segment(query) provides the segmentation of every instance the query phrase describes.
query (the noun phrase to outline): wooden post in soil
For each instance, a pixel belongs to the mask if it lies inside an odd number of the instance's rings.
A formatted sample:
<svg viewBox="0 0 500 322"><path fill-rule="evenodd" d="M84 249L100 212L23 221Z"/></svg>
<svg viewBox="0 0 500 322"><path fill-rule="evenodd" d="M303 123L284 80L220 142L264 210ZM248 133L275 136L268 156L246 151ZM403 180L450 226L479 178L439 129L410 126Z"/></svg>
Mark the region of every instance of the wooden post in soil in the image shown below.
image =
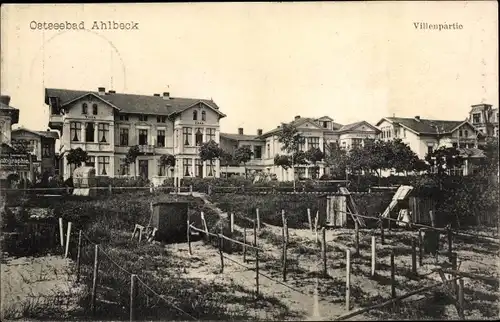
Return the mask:
<svg viewBox="0 0 500 322"><path fill-rule="evenodd" d="M350 251L348 248L346 251L346 295L345 293L346 301L346 310L349 311L350 309L350 274L351 260Z"/></svg>
<svg viewBox="0 0 500 322"><path fill-rule="evenodd" d="M257 249L255 249L255 254L256 262L255 260L256 281L256 297L259 297L259 250Z"/></svg>
<svg viewBox="0 0 500 322"><path fill-rule="evenodd" d="M451 226L448 226L447 228L448 246L448 252L450 261L451 263L453 254L452 256L453 251L452 246L452 233Z"/></svg>
<svg viewBox="0 0 500 322"><path fill-rule="evenodd" d="M356 256L359 256L359 225L357 220L355 220L355 240Z"/></svg>
<svg viewBox="0 0 500 322"><path fill-rule="evenodd" d="M381 245L385 245L385 240L384 227L384 223L382 220L380 224L381 234Z"/></svg>
<svg viewBox="0 0 500 322"><path fill-rule="evenodd" d="M64 251L64 238L63 223L63 219L61 218L59 218L59 227L60 243L61 247Z"/></svg>
<svg viewBox="0 0 500 322"><path fill-rule="evenodd" d="M457 271L457 253L453 252L452 252L450 256L451 256L451 268L453 271ZM458 299L458 295L459 291L458 288L457 281L453 281L453 289L455 293L455 295ZM452 279L456 278L456 274L452 274Z"/></svg>
<svg viewBox="0 0 500 322"><path fill-rule="evenodd" d="M234 214L232 211L230 214L230 232L233 233L234 231Z"/></svg>
<svg viewBox="0 0 500 322"><path fill-rule="evenodd" d="M464 316L465 311L464 292L464 279L462 278L460 279L459 280L459 292L458 299L459 305L463 319L465 319Z"/></svg>
<svg viewBox="0 0 500 322"><path fill-rule="evenodd" d="M256 216L257 230L260 231L261 227L260 221L260 217L259 208L256 208Z"/></svg>
<svg viewBox="0 0 500 322"><path fill-rule="evenodd" d="M423 238L422 229L419 229L418 235L419 249L419 267L422 267L423 265Z"/></svg>
<svg viewBox="0 0 500 322"><path fill-rule="evenodd" d="M68 224L66 240L65 255L64 257L67 258L69 250L69 246L71 231L72 224L70 221Z"/></svg>
<svg viewBox="0 0 500 322"><path fill-rule="evenodd" d="M311 232L312 234L313 232L313 228L312 221L311 212L310 208L307 208L307 212L308 220Z"/></svg>
<svg viewBox="0 0 500 322"><path fill-rule="evenodd" d="M110 183L108 187L109 193L109 195L112 195L112 186Z"/></svg>
<svg viewBox="0 0 500 322"><path fill-rule="evenodd" d="M375 276L376 264L376 240L375 236L372 236L371 241L371 276L373 277Z"/></svg>
<svg viewBox="0 0 500 322"><path fill-rule="evenodd" d="M224 271L224 264L223 247L223 241L222 234L218 234L219 247L219 251L221 263L220 273L223 273Z"/></svg>
<svg viewBox="0 0 500 322"><path fill-rule="evenodd" d="M131 274L131 278L130 295L130 322L133 322L135 318L135 307L136 287L136 274Z"/></svg>
<svg viewBox="0 0 500 322"><path fill-rule="evenodd" d="M188 218L187 223L187 235L188 248L188 252L190 256L192 255L191 238L190 239L191 235L190 222Z"/></svg>
<svg viewBox="0 0 500 322"><path fill-rule="evenodd" d="M95 248L94 264L93 271L93 279L91 295L91 308L92 316L95 316L96 310L96 301L97 281L98 275L99 255L99 248L97 244L96 243Z"/></svg>
<svg viewBox="0 0 500 322"><path fill-rule="evenodd" d="M416 243L414 238L412 238L411 242L412 254L412 258L411 256L412 262L412 274L416 276L417 274L417 268Z"/></svg>
<svg viewBox="0 0 500 322"><path fill-rule="evenodd" d="M395 256L394 249L392 249L391 252L390 256L391 274L391 298L396 298L396 292L395 273Z"/></svg>
<svg viewBox="0 0 500 322"><path fill-rule="evenodd" d="M79 230L78 244L77 253L76 273L76 281L78 284L80 277L80 273L81 257L81 253L82 235L82 230Z"/></svg>
<svg viewBox="0 0 500 322"><path fill-rule="evenodd" d="M246 227L244 227L243 236L243 242L244 240L243 249L243 261L245 264L246 260L246 252L247 236Z"/></svg>
<svg viewBox="0 0 500 322"><path fill-rule="evenodd" d="M282 261L282 266L283 282L286 282L287 278L287 244L286 240L283 240L283 252L282 257L283 263Z"/></svg>
<svg viewBox="0 0 500 322"><path fill-rule="evenodd" d="M289 237L289 235L287 223L287 219L285 214L285 210L283 208L282 210L282 218L284 233L286 243L288 243Z"/></svg>
<svg viewBox="0 0 500 322"><path fill-rule="evenodd" d="M253 236L254 234L253 238L254 236L253 246L257 247L257 234L256 223L254 219L253 221Z"/></svg>
<svg viewBox="0 0 500 322"><path fill-rule="evenodd" d="M327 248L326 241L326 231L325 227L322 227L322 239L321 250L322 258L323 276L326 277L328 276L327 271L327 265L326 246Z"/></svg>

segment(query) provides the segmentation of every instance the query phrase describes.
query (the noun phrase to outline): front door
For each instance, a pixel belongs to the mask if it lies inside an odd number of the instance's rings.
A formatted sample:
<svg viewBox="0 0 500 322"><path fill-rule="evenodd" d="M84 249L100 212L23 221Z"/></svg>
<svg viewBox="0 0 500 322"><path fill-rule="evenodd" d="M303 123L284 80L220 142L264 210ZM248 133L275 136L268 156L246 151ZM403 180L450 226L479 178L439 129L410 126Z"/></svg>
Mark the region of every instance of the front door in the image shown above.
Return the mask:
<svg viewBox="0 0 500 322"><path fill-rule="evenodd" d="M149 178L148 177L148 160L139 160L139 176L140 176L145 179Z"/></svg>

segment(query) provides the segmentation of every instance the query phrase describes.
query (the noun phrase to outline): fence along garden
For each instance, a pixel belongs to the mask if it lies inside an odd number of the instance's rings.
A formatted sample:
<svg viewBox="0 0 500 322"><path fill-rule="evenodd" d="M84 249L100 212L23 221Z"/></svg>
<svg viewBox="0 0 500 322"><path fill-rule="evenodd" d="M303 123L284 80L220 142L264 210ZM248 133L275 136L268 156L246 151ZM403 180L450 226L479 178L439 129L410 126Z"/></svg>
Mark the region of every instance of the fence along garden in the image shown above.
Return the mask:
<svg viewBox="0 0 500 322"><path fill-rule="evenodd" d="M247 229L243 228L241 241L232 237L232 233L236 232L234 222L235 213L229 213L229 229L231 237L224 235L222 230L218 232L209 232L202 214L203 228L195 227L192 222L188 219L186 236L188 243L189 254L192 255L191 240L192 232L202 233L206 239L216 238L218 248L220 256L220 272L224 273L225 261L253 270L255 274L255 296L259 297L259 277L263 277L286 287L295 292L303 292L287 284L288 266L287 253L290 240L288 230L287 217L283 209L282 214L282 281L277 280L262 272L260 268L260 256L265 254L269 255L272 251L259 247L257 233L262 228L257 208L254 220L243 216L239 218L251 223L253 227L253 242L247 242ZM448 256L452 269L446 269L441 268L434 270L440 274L442 281L433 285L420 288L403 295L397 295L395 284L395 255L394 249L390 252L391 272L391 298L381 303L353 311L339 317L335 320L347 319L371 310L394 304L413 295L443 286L447 288L448 295L452 298L460 317L465 319L464 306L464 287L463 278L482 279L487 280L491 278L459 271L457 265L457 255L453 251L453 230L446 229L448 236L448 250L444 254ZM92 276L90 300L91 313L95 316L97 294L100 290L99 285L99 273L102 268L102 261L107 260L115 267L130 277L130 289L129 312L131 322L135 317L135 307L138 294L138 286L141 286L152 295L176 310L187 319L196 319L156 292L149 286L136 274L125 269L117 263L99 245L88 238L83 231L79 229L76 253L75 274L78 283L82 274L82 268L88 267L81 262L84 255L85 244L93 246L93 259L92 272L86 275ZM327 247L341 249L345 254L346 265L345 278L345 307L348 312L352 307L350 301L352 257L360 256L359 241L360 229L355 220L355 245L353 249L332 240L327 241L324 226L318 234L318 214L312 219L308 210L309 227L311 232L311 238L315 238L320 247L319 251L323 276L328 277L328 263L336 260L327 258ZM418 255L418 268L422 265L424 255L421 229L418 240L412 239L411 254L412 252L411 270L413 274L418 275L417 264L417 253ZM59 219L59 230L60 244L65 257L74 253L70 248L70 244L75 242L72 234L73 224L68 221L66 236L64 236L63 220ZM380 224L380 231L379 238L371 235L371 273L372 277L376 276L377 266L377 244L385 245L385 238L384 225ZM230 252L238 245L242 250L243 263L247 262L249 252L254 254L255 266L251 268L225 255L225 243L229 245ZM443 232L443 229L414 224L414 226ZM348 215L364 217L365 219L382 221L378 218L348 213ZM388 222L398 223L402 221L390 218L383 218ZM445 274L450 274L452 279L447 279ZM418 253L416 249L418 244Z"/></svg>

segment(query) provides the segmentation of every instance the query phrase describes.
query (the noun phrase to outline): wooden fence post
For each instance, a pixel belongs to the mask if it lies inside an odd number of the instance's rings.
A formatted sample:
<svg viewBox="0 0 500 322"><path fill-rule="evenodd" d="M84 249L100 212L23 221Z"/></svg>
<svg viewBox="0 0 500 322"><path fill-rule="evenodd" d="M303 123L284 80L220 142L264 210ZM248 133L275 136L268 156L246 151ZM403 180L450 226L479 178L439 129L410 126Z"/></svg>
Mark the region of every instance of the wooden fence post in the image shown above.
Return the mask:
<svg viewBox="0 0 500 322"><path fill-rule="evenodd" d="M287 219L286 218L285 211L286 210L282 209L282 218L283 228L285 240L288 244L288 234Z"/></svg>
<svg viewBox="0 0 500 322"><path fill-rule="evenodd" d="M193 187L191 184L189 187L189 191L192 196L193 193Z"/></svg>
<svg viewBox="0 0 500 322"><path fill-rule="evenodd" d="M348 248L346 251L346 295L346 310L349 311L350 309L350 268L351 264L350 257L350 251Z"/></svg>
<svg viewBox="0 0 500 322"><path fill-rule="evenodd" d="M381 245L385 245L385 241L384 228L384 224L382 220L380 224L381 234Z"/></svg>
<svg viewBox="0 0 500 322"><path fill-rule="evenodd" d="M135 284L136 278L136 274L131 274L131 278L130 295L130 322L133 322L135 318L135 304L136 288Z"/></svg>
<svg viewBox="0 0 500 322"><path fill-rule="evenodd" d="M372 236L371 241L371 253L372 257L371 266L371 276L373 277L375 276L376 264L376 240L375 236Z"/></svg>
<svg viewBox="0 0 500 322"><path fill-rule="evenodd" d="M251 221L253 222L253 231L254 237L253 246L257 247L257 233L256 224L255 220Z"/></svg>
<svg viewBox="0 0 500 322"><path fill-rule="evenodd" d="M244 243L243 248L243 261L245 264L246 260L246 252L247 236L246 227L244 227L243 236Z"/></svg>
<svg viewBox="0 0 500 322"><path fill-rule="evenodd" d="M257 228L260 232L261 226L260 221L260 217L259 208L256 208L256 216Z"/></svg>
<svg viewBox="0 0 500 322"><path fill-rule="evenodd" d="M386 220L388 220L388 231L391 231L391 226L392 222L390 217Z"/></svg>
<svg viewBox="0 0 500 322"><path fill-rule="evenodd" d="M462 277L460 280L459 278L459 293L458 298L459 306L461 310L461 315L464 316L465 307L464 298L464 281Z"/></svg>
<svg viewBox="0 0 500 322"><path fill-rule="evenodd" d="M71 230L72 223L70 221L68 224L66 240L65 255L64 257L67 258L69 250L69 244L70 240Z"/></svg>
<svg viewBox="0 0 500 322"><path fill-rule="evenodd" d="M455 252L451 253L451 268L453 271L457 271L457 253L453 253ZM458 288L457 281L453 281L453 288L456 296L458 297L459 290ZM456 278L456 274L452 274L452 278Z"/></svg>
<svg viewBox="0 0 500 322"><path fill-rule="evenodd" d="M224 264L223 247L223 241L222 234L218 234L219 244L219 251L221 263L221 266L220 273L223 273L224 269Z"/></svg>
<svg viewBox="0 0 500 322"><path fill-rule="evenodd" d="M355 240L356 256L359 256L359 225L357 220L355 220Z"/></svg>
<svg viewBox="0 0 500 322"><path fill-rule="evenodd" d="M411 243L412 253L412 274L417 275L417 270L416 247L416 243L414 238L412 237Z"/></svg>
<svg viewBox="0 0 500 322"><path fill-rule="evenodd" d="M311 212L310 208L307 208L307 212L308 220L311 232L312 234L313 232L313 228L312 221Z"/></svg>
<svg viewBox="0 0 500 322"><path fill-rule="evenodd" d="M320 242L319 241L318 234L319 216L319 209L316 213L315 222L315 229L316 243Z"/></svg>
<svg viewBox="0 0 500 322"><path fill-rule="evenodd" d="M230 232L233 233L234 231L234 214L232 211L230 214Z"/></svg>
<svg viewBox="0 0 500 322"><path fill-rule="evenodd" d="M324 277L328 276L327 271L327 264L326 247L327 249L326 240L326 231L325 227L322 227L322 240L321 249L322 257L323 275Z"/></svg>
<svg viewBox="0 0 500 322"><path fill-rule="evenodd" d="M99 248L97 244L95 246L95 250L93 274L93 280L91 298L91 311L93 316L95 316L96 310L96 299L97 283L99 259Z"/></svg>
<svg viewBox="0 0 500 322"><path fill-rule="evenodd" d="M63 220L60 216L59 221L59 227L60 239L60 243L63 250L64 250L64 235L63 224Z"/></svg>
<svg viewBox="0 0 500 322"><path fill-rule="evenodd" d="M256 297L260 296L259 295L259 250L257 249L255 249L256 254L255 256L256 260L255 262L256 280Z"/></svg>
<svg viewBox="0 0 500 322"><path fill-rule="evenodd" d="M390 256L391 274L391 296L392 298L396 298L396 290L395 285L396 287L395 278L395 256L394 249L392 249L391 252Z"/></svg>
<svg viewBox="0 0 500 322"><path fill-rule="evenodd" d="M451 263L452 257L452 251L453 253L452 246L452 231L450 226L449 225L447 229L448 237L448 252L450 260Z"/></svg>
<svg viewBox="0 0 500 322"><path fill-rule="evenodd" d="M112 186L110 183L108 186L109 193L111 196L112 192Z"/></svg>
<svg viewBox="0 0 500 322"><path fill-rule="evenodd" d="M82 234L82 230L79 230L78 245L77 252L77 256L76 271L77 269L76 276L76 281L78 284L80 277L80 270L81 256L81 252Z"/></svg>
<svg viewBox="0 0 500 322"><path fill-rule="evenodd" d="M283 282L286 282L287 274L287 243L284 239L282 244L283 246L283 252L282 256L283 262L282 264Z"/></svg>
<svg viewBox="0 0 500 322"><path fill-rule="evenodd" d="M419 242L419 265L420 267L423 266L423 240L422 229L419 229L419 236L418 234Z"/></svg>
<svg viewBox="0 0 500 322"><path fill-rule="evenodd" d="M187 236L188 248L188 252L190 256L192 255L191 238L190 234L191 236L190 222L188 218L187 223Z"/></svg>

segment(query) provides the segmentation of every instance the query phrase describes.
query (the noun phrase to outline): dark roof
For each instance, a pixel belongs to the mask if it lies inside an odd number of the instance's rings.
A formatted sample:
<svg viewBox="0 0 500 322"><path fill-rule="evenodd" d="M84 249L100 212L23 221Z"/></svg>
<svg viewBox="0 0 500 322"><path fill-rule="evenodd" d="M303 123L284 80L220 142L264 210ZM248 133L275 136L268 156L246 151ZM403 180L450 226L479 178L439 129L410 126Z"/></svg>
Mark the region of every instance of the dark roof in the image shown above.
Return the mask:
<svg viewBox="0 0 500 322"><path fill-rule="evenodd" d="M10 112L11 116L11 123L14 124L18 123L19 119L19 110L2 102L0 102L0 110L2 110Z"/></svg>
<svg viewBox="0 0 500 322"><path fill-rule="evenodd" d="M167 100L160 96L117 93L111 93L107 92L105 95L101 95L97 92L91 91L72 90L62 89L46 88L45 99L45 103L48 104L48 97L58 97L62 106L72 101L88 94L93 94L108 103L117 108L122 112L127 113L143 114L168 115L179 113L196 104L202 102L217 112L224 118L225 114L221 113L216 103L211 100L204 99L188 98L171 97Z"/></svg>
<svg viewBox="0 0 500 322"><path fill-rule="evenodd" d="M456 149L460 152L460 156L466 158L484 158L486 157L483 150L476 148L460 148Z"/></svg>
<svg viewBox="0 0 500 322"><path fill-rule="evenodd" d="M247 140L245 141L262 140L256 135L243 135L231 133L220 133L220 137L224 137L224 138L232 140L240 141Z"/></svg>
<svg viewBox="0 0 500 322"><path fill-rule="evenodd" d="M408 128L420 134L436 134L449 133L460 125L467 121L463 120L459 121L435 120L423 119L417 120L414 118L387 117L385 119L393 123L396 123Z"/></svg>
<svg viewBox="0 0 500 322"><path fill-rule="evenodd" d="M19 127L19 128L12 130L12 132L19 131L25 131L41 136L46 138L59 139L59 135L58 132L52 131L41 131L31 130L23 127Z"/></svg>
<svg viewBox="0 0 500 322"><path fill-rule="evenodd" d="M292 125L297 127L305 123L310 122L315 124L320 128L326 131L335 131L339 130L342 126L343 125L333 122L332 121L333 129L334 130L326 129L322 128L318 122L319 118L301 117L299 118L294 120L286 124ZM265 137L272 134L279 132L281 129L280 125L274 129L267 132L262 135L262 137Z"/></svg>

